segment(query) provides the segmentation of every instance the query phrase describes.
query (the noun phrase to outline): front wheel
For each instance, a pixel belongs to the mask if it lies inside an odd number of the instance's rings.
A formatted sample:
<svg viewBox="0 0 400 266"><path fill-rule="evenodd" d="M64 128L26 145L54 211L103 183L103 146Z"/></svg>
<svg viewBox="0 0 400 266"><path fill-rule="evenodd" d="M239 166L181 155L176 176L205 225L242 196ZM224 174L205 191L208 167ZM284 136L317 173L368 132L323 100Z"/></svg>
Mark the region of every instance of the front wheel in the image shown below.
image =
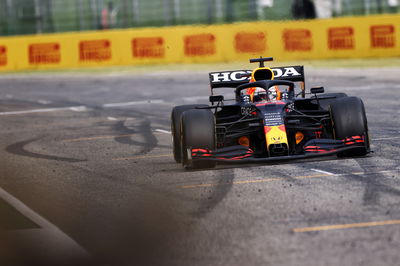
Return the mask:
<svg viewBox="0 0 400 266"><path fill-rule="evenodd" d="M320 107L325 110L328 110L330 105L338 99L346 97L348 97L347 94L343 93L323 93L325 94L318 95Z"/></svg>
<svg viewBox="0 0 400 266"><path fill-rule="evenodd" d="M342 140L354 136L364 136L365 146L358 149L353 150L344 152L339 154L338 156L361 156L366 155L369 151L369 140L367 120L364 105L361 99L357 97L345 97L335 100L330 106L330 111L335 139Z"/></svg>
<svg viewBox="0 0 400 266"><path fill-rule="evenodd" d="M177 163L181 163L181 142L180 144L181 135L180 131L182 114L186 111L194 109L200 107L207 107L207 105L180 105L182 106L178 106L174 107L171 113L171 128L173 147L173 152L174 158Z"/></svg>
<svg viewBox="0 0 400 266"><path fill-rule="evenodd" d="M199 109L192 109L194 110L189 110L183 113L181 123L181 158L182 164L185 169L204 168L211 168L215 167L216 163L211 161L193 161L191 157L191 149L198 148L205 149L214 150L216 145L215 130L215 119L214 115L211 110Z"/></svg>

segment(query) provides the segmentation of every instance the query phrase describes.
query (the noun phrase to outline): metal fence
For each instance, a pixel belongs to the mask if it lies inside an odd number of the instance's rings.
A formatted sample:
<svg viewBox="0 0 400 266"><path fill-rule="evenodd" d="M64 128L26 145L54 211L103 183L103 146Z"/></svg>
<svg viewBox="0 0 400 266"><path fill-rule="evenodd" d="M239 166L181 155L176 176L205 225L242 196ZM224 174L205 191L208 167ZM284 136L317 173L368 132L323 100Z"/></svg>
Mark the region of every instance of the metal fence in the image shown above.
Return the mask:
<svg viewBox="0 0 400 266"><path fill-rule="evenodd" d="M15 35L75 31L121 28L199 24L208 24L229 23L239 21L275 20L287 20L307 18L326 18L340 16L363 15L385 13L400 13L400 0L0 0L0 35Z"/></svg>

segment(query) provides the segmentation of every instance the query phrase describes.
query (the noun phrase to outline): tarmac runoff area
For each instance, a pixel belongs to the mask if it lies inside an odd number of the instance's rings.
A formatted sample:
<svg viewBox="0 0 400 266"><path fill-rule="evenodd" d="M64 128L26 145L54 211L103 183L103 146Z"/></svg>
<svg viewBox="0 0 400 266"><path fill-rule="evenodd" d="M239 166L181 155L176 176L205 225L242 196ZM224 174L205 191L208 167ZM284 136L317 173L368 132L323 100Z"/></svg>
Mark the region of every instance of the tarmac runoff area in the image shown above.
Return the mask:
<svg viewBox="0 0 400 266"><path fill-rule="evenodd" d="M207 69L172 71L89 73L46 73L1 75L0 80L0 197L0 265L397 265L400 258L400 120L400 68L345 68L309 67L305 66L307 88L323 85L326 92L342 92L362 98L366 107L373 153L365 157L346 159L333 157L258 165L220 165L211 170L185 171L173 161L170 131L170 111L174 105L207 102L209 91Z"/></svg>

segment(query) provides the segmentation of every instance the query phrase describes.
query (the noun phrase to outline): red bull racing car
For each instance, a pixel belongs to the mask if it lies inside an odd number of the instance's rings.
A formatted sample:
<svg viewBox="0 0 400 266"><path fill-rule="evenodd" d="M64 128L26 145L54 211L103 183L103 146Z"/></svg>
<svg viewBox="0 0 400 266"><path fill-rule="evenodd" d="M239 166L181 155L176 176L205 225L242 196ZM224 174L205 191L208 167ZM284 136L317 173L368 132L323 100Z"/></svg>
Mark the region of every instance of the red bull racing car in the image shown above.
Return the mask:
<svg viewBox="0 0 400 266"><path fill-rule="evenodd" d="M259 63L259 67L253 70L243 70L219 72L213 72L209 74L211 88L210 105L184 105L174 107L171 114L171 129L173 140L173 154L176 162L181 163L185 169L198 168L213 168L217 162L230 163L247 163L254 162L258 163L332 155L347 157L356 156L364 156L370 152L370 148L367 121L363 101L357 97L350 97L343 93L324 93L324 87L311 88L309 93L306 93L303 66L276 67L271 68L265 67L265 63L273 58L262 58L250 59L250 63ZM233 103L214 92L223 88L234 89L235 98Z"/></svg>

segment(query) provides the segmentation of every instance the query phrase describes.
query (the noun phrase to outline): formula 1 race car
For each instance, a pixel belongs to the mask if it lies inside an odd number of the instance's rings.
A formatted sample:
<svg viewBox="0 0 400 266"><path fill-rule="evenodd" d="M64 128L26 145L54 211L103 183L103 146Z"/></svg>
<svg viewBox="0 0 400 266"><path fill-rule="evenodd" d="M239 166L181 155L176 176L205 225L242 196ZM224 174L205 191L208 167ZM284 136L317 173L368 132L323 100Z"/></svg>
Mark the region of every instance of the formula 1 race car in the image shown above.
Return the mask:
<svg viewBox="0 0 400 266"><path fill-rule="evenodd" d="M259 63L259 67L252 71L246 70L215 72L209 74L211 88L210 105L184 105L174 107L171 114L171 129L173 140L173 154L176 162L181 163L185 169L198 168L214 168L217 162L234 163L264 162L306 158L327 155L336 155L341 157L364 156L370 152L370 147L367 122L363 101L357 97L350 97L343 93L324 93L324 87L311 88L310 93L306 93L305 87L304 66L275 67L270 69L263 64L273 58L262 58L250 59L250 63ZM234 103L228 104L223 95L214 95L215 90L222 88L234 88L235 97Z"/></svg>

